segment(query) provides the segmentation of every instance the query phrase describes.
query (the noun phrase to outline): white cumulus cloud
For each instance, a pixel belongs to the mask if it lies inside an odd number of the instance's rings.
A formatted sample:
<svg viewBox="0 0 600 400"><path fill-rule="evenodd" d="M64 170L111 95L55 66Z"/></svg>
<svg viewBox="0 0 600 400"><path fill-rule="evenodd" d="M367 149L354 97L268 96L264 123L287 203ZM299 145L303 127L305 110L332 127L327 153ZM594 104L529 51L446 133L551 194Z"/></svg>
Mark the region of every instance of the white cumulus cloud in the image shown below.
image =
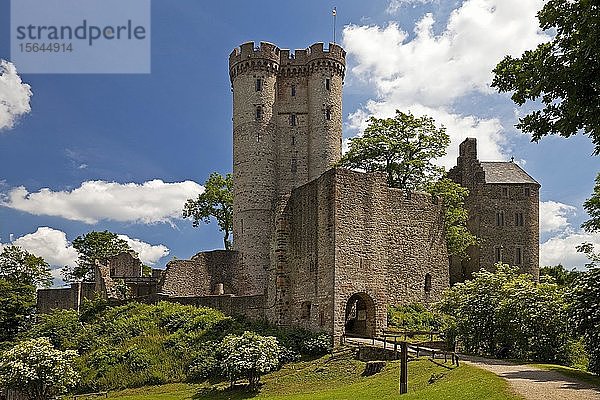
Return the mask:
<svg viewBox="0 0 600 400"><path fill-rule="evenodd" d="M558 202L552 201L545 201L539 203L540 221L540 232L542 233L563 231L571 225L568 220L569 216L575 215L577 208L573 206Z"/></svg>
<svg viewBox="0 0 600 400"><path fill-rule="evenodd" d="M17 72L16 67L12 63L0 59L0 131L4 129L9 129L13 127L16 120L19 116L29 113L31 111L30 100L32 93L30 85L23 83Z"/></svg>
<svg viewBox="0 0 600 400"><path fill-rule="evenodd" d="M45 188L31 194L25 187L12 188L0 201L2 206L36 215L44 215L60 217L89 224L94 224L101 220L110 220L122 222L151 223L163 222L172 223L173 220L181 217L181 211L186 200L195 197L205 189L196 182L190 181L167 183L160 180L152 180L141 184L131 183L121 183L101 181L85 181L79 187L70 191L55 191Z"/></svg>
<svg viewBox="0 0 600 400"><path fill-rule="evenodd" d="M540 245L540 266L550 266L560 264L567 268L582 267L589 262L585 254L576 251L576 247L584 243L592 243L596 252L600 252L600 233L588 233L567 228L565 232L549 239Z"/></svg>
<svg viewBox="0 0 600 400"><path fill-rule="evenodd" d="M465 0L459 8L453 11L439 34L434 32L434 18L432 14L426 14L415 24L413 37L395 22L391 22L384 26L370 25L350 25L345 27L343 33L343 44L349 55L349 84L364 84L374 92L375 97L358 110L350 114L346 128L358 131L363 128L366 116L373 115L380 118L393 116L396 109L412 111L416 115L430 114L439 124L444 124L452 141L448 156L439 162L446 166L452 165L457 155L458 143L468 136L478 138L478 149L482 160L502 159L502 147L505 143L501 121L496 118L483 118L471 115L463 115L453 110L456 101L468 95L484 96L494 92L490 87L493 67L507 54L517 55L550 39L546 34L538 30L536 13L543 5L543 0ZM390 7L399 6L407 2L403 0L390 2Z"/></svg>

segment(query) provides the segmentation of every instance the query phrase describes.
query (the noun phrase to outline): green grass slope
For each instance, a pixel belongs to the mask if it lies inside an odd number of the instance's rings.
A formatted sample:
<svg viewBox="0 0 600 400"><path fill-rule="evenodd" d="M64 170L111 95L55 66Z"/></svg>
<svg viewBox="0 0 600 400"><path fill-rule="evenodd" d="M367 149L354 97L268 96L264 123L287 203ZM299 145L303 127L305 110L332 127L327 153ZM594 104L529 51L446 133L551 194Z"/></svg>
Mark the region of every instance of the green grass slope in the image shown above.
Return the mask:
<svg viewBox="0 0 600 400"><path fill-rule="evenodd" d="M111 398L123 400L192 400L247 399L251 398L275 400L279 399L294 400L346 399L350 400L373 399L399 399L398 388L399 362L389 362L383 372L370 377L363 377L364 363L349 358L331 359L327 356L314 361L289 364L280 370L263 377L261 388L255 392L250 392L240 385L231 390L226 383L212 385L208 383L195 385L177 384L141 388L112 393ZM490 400L516 400L521 398L511 393L507 383L493 374L468 365L462 365L458 368L436 364L426 359L409 362L409 393L400 397L407 400L421 399L432 400L444 399L461 400L483 399Z"/></svg>

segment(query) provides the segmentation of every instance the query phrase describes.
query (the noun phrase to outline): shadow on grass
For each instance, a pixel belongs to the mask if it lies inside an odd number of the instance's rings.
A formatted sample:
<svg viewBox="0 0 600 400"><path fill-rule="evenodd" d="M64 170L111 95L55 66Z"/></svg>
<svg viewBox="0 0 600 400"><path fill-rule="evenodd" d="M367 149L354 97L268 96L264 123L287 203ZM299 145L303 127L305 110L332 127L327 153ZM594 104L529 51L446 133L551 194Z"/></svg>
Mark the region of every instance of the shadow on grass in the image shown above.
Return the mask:
<svg viewBox="0 0 600 400"><path fill-rule="evenodd" d="M248 399L256 397L260 392L261 384L256 388L250 388L246 385L241 384L237 384L232 387L226 386L214 386L202 388L199 389L192 398L194 400L229 400Z"/></svg>

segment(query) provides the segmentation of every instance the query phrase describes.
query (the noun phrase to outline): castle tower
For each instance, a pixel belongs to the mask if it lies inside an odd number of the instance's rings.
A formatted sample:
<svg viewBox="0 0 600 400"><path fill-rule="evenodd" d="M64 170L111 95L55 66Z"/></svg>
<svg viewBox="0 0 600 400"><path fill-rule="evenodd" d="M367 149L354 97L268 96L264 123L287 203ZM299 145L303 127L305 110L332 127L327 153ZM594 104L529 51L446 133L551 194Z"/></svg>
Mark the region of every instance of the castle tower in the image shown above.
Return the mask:
<svg viewBox="0 0 600 400"><path fill-rule="evenodd" d="M233 162L234 190L233 225L234 249L241 252L246 285L240 294L260 294L265 293L271 262L270 258L275 212L279 198L288 194L294 189L318 177L332 166L341 156L342 126L342 87L345 70L345 51L338 45L331 43L326 51L322 43L313 44L310 48L295 51L281 50L273 44L262 42L256 47L253 42L248 42L233 50L229 58L229 69L233 95Z"/></svg>

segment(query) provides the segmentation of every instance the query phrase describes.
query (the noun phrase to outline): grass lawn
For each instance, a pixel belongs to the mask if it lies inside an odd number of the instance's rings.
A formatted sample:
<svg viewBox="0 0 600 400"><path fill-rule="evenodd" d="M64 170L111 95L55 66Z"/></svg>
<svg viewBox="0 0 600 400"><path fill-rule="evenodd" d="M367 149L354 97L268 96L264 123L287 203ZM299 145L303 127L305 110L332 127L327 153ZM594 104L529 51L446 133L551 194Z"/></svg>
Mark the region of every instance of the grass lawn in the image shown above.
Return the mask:
<svg viewBox="0 0 600 400"><path fill-rule="evenodd" d="M364 363L349 358L331 359L327 356L315 361L290 364L281 369L262 378L263 385L257 392L250 392L241 386L230 390L225 383L210 386L208 383L195 385L183 384L174 384L134 389L111 393L110 398L125 400L171 400L246 399L250 398L275 400L280 399L297 400L344 399L353 400L370 399L401 399L412 400L417 399L436 400L441 399L464 400L480 399L493 400L518 400L522 398L511 393L506 382L489 372L464 364L457 368L435 364L425 358L409 363L409 394L401 396L398 393L399 362L389 362L383 372L370 377L363 377Z"/></svg>
<svg viewBox="0 0 600 400"><path fill-rule="evenodd" d="M557 372L566 376L595 386L600 387L600 376L592 374L588 372L577 369L567 367L558 365L548 364L530 364L533 366L538 368Z"/></svg>

